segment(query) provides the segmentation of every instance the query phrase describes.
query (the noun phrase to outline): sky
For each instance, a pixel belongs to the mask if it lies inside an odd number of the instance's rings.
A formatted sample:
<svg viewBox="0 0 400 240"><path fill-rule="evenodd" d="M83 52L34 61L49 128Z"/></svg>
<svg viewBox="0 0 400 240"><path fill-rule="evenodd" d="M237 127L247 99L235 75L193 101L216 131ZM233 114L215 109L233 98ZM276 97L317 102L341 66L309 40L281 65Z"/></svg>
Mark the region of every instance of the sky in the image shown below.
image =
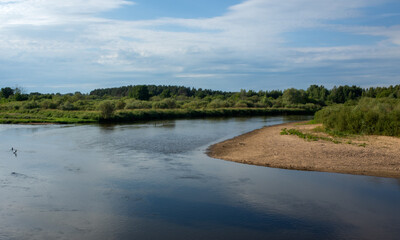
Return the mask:
<svg viewBox="0 0 400 240"><path fill-rule="evenodd" d="M64 93L79 91L85 94L93 89L142 84L173 85L229 91L237 91L241 89L266 90L294 88L305 89L312 84L323 85L329 88L340 85L355 85L363 87L396 85L400 83L400 1L396 0L206 0L199 1L181 0L0 0L0 87L21 87L25 92Z"/></svg>

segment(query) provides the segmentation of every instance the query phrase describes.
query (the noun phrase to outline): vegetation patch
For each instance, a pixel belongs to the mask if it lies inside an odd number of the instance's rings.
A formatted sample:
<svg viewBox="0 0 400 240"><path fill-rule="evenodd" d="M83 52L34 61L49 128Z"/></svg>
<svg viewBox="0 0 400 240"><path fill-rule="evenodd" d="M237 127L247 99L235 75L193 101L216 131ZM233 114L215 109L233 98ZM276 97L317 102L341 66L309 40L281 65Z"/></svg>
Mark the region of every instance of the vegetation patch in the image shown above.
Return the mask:
<svg viewBox="0 0 400 240"><path fill-rule="evenodd" d="M388 98L379 98L375 99L371 98L363 98L355 103L341 104L329 106L317 112L315 115L316 122L323 123L327 130L335 134L355 134L378 135L395 136L400 137L400 99Z"/></svg>
<svg viewBox="0 0 400 240"><path fill-rule="evenodd" d="M304 133L296 129L289 129L283 128L285 129L282 129L280 134L283 135L295 135L299 137L308 141L316 141L321 140L330 141L337 144L340 143L341 143L341 141L331 138L327 137L323 137L314 135L309 133Z"/></svg>
<svg viewBox="0 0 400 240"><path fill-rule="evenodd" d="M329 90L322 86L312 85L306 90L296 89L257 91L243 89L238 92L217 91L206 89L175 86L138 85L113 88L96 89L87 94L83 94L79 92L63 94L58 93L46 94L35 92L27 94L19 88L4 87L0 89L0 123L34 123L39 122L48 123L59 122L66 123L111 122L115 123L122 122L126 123L147 120L182 118L257 116L296 114L305 114L310 115L316 113L315 122L323 123L330 135L338 136L345 134L376 134L394 136L400 136L400 85L395 86L364 89L356 86L339 86Z"/></svg>
<svg viewBox="0 0 400 240"><path fill-rule="evenodd" d="M321 140L331 142L336 144L340 144L343 143L356 146L365 147L367 146L367 144L358 140L356 140L355 135L330 135L329 132L322 130L325 129L321 127L317 127L312 130L314 132L326 134L329 136L323 136L310 133L301 131L298 129L292 129L282 128L280 134L283 135L294 135L299 137L308 141L317 141ZM349 139L349 138L353 138L354 139Z"/></svg>

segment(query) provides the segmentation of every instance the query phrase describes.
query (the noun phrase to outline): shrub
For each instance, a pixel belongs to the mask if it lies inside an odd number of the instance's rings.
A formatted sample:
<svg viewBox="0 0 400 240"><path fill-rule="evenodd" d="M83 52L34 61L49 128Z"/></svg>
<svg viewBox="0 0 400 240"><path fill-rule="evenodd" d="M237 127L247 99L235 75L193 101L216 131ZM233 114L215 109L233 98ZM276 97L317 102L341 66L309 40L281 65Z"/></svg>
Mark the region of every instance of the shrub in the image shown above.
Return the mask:
<svg viewBox="0 0 400 240"><path fill-rule="evenodd" d="M148 109L152 107L152 106L151 102L146 101L134 100L133 101L131 100L126 103L125 109Z"/></svg>
<svg viewBox="0 0 400 240"><path fill-rule="evenodd" d="M241 100L239 101L235 104L235 107L240 108L245 108L249 107L248 102Z"/></svg>
<svg viewBox="0 0 400 240"><path fill-rule="evenodd" d="M39 108L39 104L35 101L31 101L24 103L23 106L24 109L32 109Z"/></svg>
<svg viewBox="0 0 400 240"><path fill-rule="evenodd" d="M153 102L152 107L154 109L169 109L176 108L176 102L175 100L170 98L166 98L161 101L155 102Z"/></svg>
<svg viewBox="0 0 400 240"><path fill-rule="evenodd" d="M115 108L119 110L124 109L126 105L126 103L122 100L120 100L116 102Z"/></svg>
<svg viewBox="0 0 400 240"><path fill-rule="evenodd" d="M230 107L229 103L226 101L219 99L215 99L211 101L207 106L207 107L212 108L223 108Z"/></svg>
<svg viewBox="0 0 400 240"><path fill-rule="evenodd" d="M318 111L315 115L315 121L322 123L328 128L339 131L356 134L372 134L394 136L400 136L400 99L381 98L379 99L363 98L355 105L343 104L330 106Z"/></svg>
<svg viewBox="0 0 400 240"><path fill-rule="evenodd" d="M191 109L197 109L206 108L208 104L208 102L207 101L199 100L195 100L184 104L182 107L182 108Z"/></svg>
<svg viewBox="0 0 400 240"><path fill-rule="evenodd" d="M100 115L102 119L108 119L112 117L115 111L115 107L113 103L110 101L104 101L99 104Z"/></svg>
<svg viewBox="0 0 400 240"><path fill-rule="evenodd" d="M51 100L47 99L45 100L40 103L40 107L44 109L56 109L58 107L58 103L55 102Z"/></svg>
<svg viewBox="0 0 400 240"><path fill-rule="evenodd" d="M60 109L64 111L70 111L77 110L77 109L71 102L67 101L65 102L59 106L59 110Z"/></svg>

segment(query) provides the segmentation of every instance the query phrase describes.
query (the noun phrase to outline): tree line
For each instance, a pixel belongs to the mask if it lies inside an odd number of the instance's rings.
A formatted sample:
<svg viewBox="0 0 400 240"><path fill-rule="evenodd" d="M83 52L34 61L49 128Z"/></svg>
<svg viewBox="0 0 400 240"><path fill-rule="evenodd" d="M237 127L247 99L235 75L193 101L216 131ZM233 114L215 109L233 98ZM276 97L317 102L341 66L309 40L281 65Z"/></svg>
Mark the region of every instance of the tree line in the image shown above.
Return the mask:
<svg viewBox="0 0 400 240"><path fill-rule="evenodd" d="M244 98L250 98L255 96L260 98L265 97L269 99L277 99L281 97L283 102L295 104L315 103L325 105L335 103L344 103L350 100L355 100L361 97L381 98L383 97L396 98L400 98L400 85L385 87L379 87L363 88L356 86L336 86L329 90L325 86L312 85L306 90L292 88L284 90L258 91L258 92L251 90L247 91L242 89L240 92L232 92L218 91L207 89L199 89L180 86L171 86L141 85L131 86L133 85L114 88L95 89L88 94L100 97L110 96L117 97L131 97L140 100L148 100L153 97L167 98L174 97L193 97L202 99L206 97L218 97L224 99L235 97Z"/></svg>
<svg viewBox="0 0 400 240"><path fill-rule="evenodd" d="M340 86L329 89L323 86L313 85L309 86L306 90L291 88L284 90L257 91L243 89L238 92L217 91L209 89L193 88L181 86L147 85L132 85L113 88L96 89L87 94L83 94L79 92L64 94L45 94L34 92L27 94L22 92L20 88L15 88L5 87L0 89L0 99L11 101L21 101L47 99L59 99L71 102L78 100L85 100L118 98L133 99L141 101L160 101L164 99L185 100L203 100L210 102L217 99L223 101L236 102L243 106L251 107L258 103L265 107L278 107L302 104L315 104L320 106L324 106L339 103L344 103L351 100L356 100L361 97L380 98L386 97L391 98L400 98L400 85L385 87L379 87L363 88L356 86Z"/></svg>

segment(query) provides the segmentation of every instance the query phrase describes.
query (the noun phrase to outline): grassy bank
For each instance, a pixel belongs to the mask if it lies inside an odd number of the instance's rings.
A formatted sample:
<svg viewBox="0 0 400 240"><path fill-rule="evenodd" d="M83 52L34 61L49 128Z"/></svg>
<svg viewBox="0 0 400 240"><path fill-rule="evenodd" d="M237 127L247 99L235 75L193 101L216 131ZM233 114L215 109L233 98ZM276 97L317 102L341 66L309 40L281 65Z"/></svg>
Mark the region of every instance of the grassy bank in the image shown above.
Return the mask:
<svg viewBox="0 0 400 240"><path fill-rule="evenodd" d="M28 123L66 123L95 123L99 121L99 113L95 111L69 111L55 110L51 110L33 109L35 110L11 111L0 111L0 123L3 124Z"/></svg>
<svg viewBox="0 0 400 240"><path fill-rule="evenodd" d="M189 119L215 117L232 117L255 116L291 115L309 115L314 113L314 111L301 109L279 108L251 109L253 108L223 108L219 109L153 109L131 110L118 110L106 118L101 116L101 111L73 111L51 110L43 110L39 109L19 111L4 111L0 112L0 123L14 124L17 123L101 123L132 123L140 121L144 121L170 119Z"/></svg>

